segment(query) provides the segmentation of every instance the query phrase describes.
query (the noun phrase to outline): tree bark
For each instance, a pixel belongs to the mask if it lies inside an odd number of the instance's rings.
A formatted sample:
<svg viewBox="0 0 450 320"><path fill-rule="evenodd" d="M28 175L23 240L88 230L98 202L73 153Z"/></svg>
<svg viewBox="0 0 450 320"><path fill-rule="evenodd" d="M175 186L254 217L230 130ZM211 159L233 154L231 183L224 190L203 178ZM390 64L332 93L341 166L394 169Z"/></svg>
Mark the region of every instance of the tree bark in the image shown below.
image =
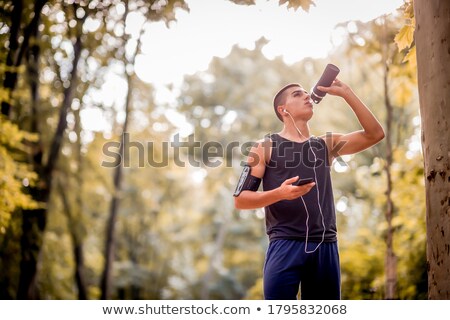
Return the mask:
<svg viewBox="0 0 450 320"><path fill-rule="evenodd" d="M210 283L213 277L214 273L214 264L220 254L222 253L228 228L228 221L226 220L221 223L214 242L215 246L214 247L214 251L211 255L209 260L208 269L202 280L201 299L204 300L208 300L210 297Z"/></svg>
<svg viewBox="0 0 450 320"><path fill-rule="evenodd" d="M39 297L38 293L35 288L35 279L42 241L43 230L45 229L46 220L45 209L40 208L35 210L23 210L21 245L21 257L19 285L17 295L17 299L35 299ZM37 118L39 101L39 66L40 48L38 44L34 43L27 51L26 55L27 59L27 72L30 85L31 101L31 126L30 131L34 133L39 133L38 122ZM41 179L43 172L42 157L43 154L41 141L31 143L31 157L30 161L33 165L34 170ZM39 202L44 202L47 196L45 191L36 186L32 186L28 189L33 199ZM36 22L36 28L30 28L30 34L28 34L28 38L32 36L36 39L38 38L37 20ZM22 52L26 44L22 44ZM16 74L14 74L14 82L16 79ZM17 64L22 63L18 60Z"/></svg>
<svg viewBox="0 0 450 320"><path fill-rule="evenodd" d="M117 218L117 214L122 190L122 173L123 165L124 145L125 141L124 136L128 129L128 124L131 105L132 86L131 77L125 68L126 79L128 84L125 106L125 118L122 130L122 134L120 135L121 141L119 151L121 161L115 169L113 181L114 186L114 190L110 207L110 212L107 224L106 231L105 256L104 265L100 286L101 292L101 299L104 300L111 298L111 291L112 283L111 283L114 258L115 244L115 235L114 231ZM124 25L126 23L126 19L129 11L128 1L125 6L125 12L123 18ZM125 45L129 35L124 34L123 39ZM128 62L124 54L123 61L126 66Z"/></svg>
<svg viewBox="0 0 450 320"><path fill-rule="evenodd" d="M85 283L84 270L84 254L83 245L77 232L76 227L77 222L75 220L72 208L69 200L64 190L65 189L63 184L59 182L59 191L64 207L67 216L68 222L68 228L70 232L71 237L73 246L73 252L75 263L75 270L74 274L75 282L78 288L78 300L87 300L87 292Z"/></svg>
<svg viewBox="0 0 450 320"><path fill-rule="evenodd" d="M12 92L14 89L17 77L17 74L15 70L10 69L16 65L17 57L17 53L19 46L19 34L22 18L23 4L22 0L15 1L11 16L11 25L10 32L8 53L6 59L6 63L7 71L5 72L5 76L3 86L8 92L9 97L1 103L1 111L3 115L9 118Z"/></svg>
<svg viewBox="0 0 450 320"><path fill-rule="evenodd" d="M43 165L42 148L38 145L33 146L33 162L34 170L39 176L40 185L37 187L30 188L30 195L37 201L47 205L49 199L51 190L53 175L60 152L64 132L67 126L67 112L71 105L73 97L73 93L76 87L78 63L81 53L82 46L81 39L82 21L78 28L78 32L76 40L74 44L74 59L72 63L72 69L70 81L70 85L64 92L64 99L61 107L57 129L52 142L47 163ZM17 295L17 299L37 299L38 295L35 289L35 283L38 263L42 245L42 237L45 230L47 217L47 208L40 208L35 210L24 210L23 215L21 245L21 250L22 258L20 268L20 274L19 287Z"/></svg>
<svg viewBox="0 0 450 320"><path fill-rule="evenodd" d="M450 160L450 136L449 132L450 112L450 1L436 1L414 0L415 24L415 38L417 54L418 78L420 109L422 124L422 143L424 158L424 168L426 192L427 242L428 290L428 299L450 299Z"/></svg>
<svg viewBox="0 0 450 320"><path fill-rule="evenodd" d="M75 119L75 128L77 136L77 147L78 169L76 175L77 188L78 192L76 194L76 207L78 211L78 215L79 219L72 219L73 223L80 225L82 220L81 217L84 211L83 208L83 200L82 196L83 192L83 177L84 171L81 136L82 128L80 115L81 107L78 110L74 111ZM83 239L78 232L73 232L74 246L74 255L76 264L75 273L75 278L78 288L78 299L83 300L88 299L88 293L84 270L85 270L84 263L84 252Z"/></svg>
<svg viewBox="0 0 450 320"><path fill-rule="evenodd" d="M107 225L106 233L105 256L105 260L104 269L101 282L101 299L109 299L111 295L111 285L112 271L114 259L115 243L115 235L114 231L117 218L118 209L122 191L122 173L123 165L124 147L125 139L123 139L124 135L127 131L128 124L131 105L131 98L132 88L131 77L127 75L128 90L127 92L125 112L125 117L121 139L119 153L122 160L116 168L114 174L114 191L110 208L110 213Z"/></svg>
<svg viewBox="0 0 450 320"><path fill-rule="evenodd" d="M393 107L389 99L388 84L388 80L389 66L387 62L385 64L383 82L384 80L384 98L387 117L386 118L386 161L385 170L387 178L386 201L387 205L385 215L388 227L386 233L386 246L385 269L386 274L385 283L385 299L394 299L396 294L397 274L397 258L395 254L393 246L394 230L392 225L392 221L394 214L394 204L392 198L392 176L391 171L393 160L392 133Z"/></svg>
<svg viewBox="0 0 450 320"><path fill-rule="evenodd" d="M22 0L14 1L14 6L11 18L11 28L9 44L9 49L6 61L6 64L9 69L13 68L13 70L9 70L5 73L5 77L3 85L5 89L7 89L9 96L7 100L2 101L1 110L3 115L9 117L12 103L12 94L16 86L18 77L17 76L17 68L21 65L23 57L27 51L32 35L36 34L39 25L40 17L40 13L47 0L36 0L34 8L34 15L31 21L24 30L23 39L20 45L18 41L22 20L23 2Z"/></svg>
<svg viewBox="0 0 450 320"><path fill-rule="evenodd" d="M50 190L52 181L52 175L59 157L60 151L62 144L64 132L67 127L67 115L73 100L73 95L76 88L78 63L80 58L82 49L81 28L79 33L73 46L74 52L74 58L72 66L70 85L64 90L64 99L60 111L58 124L50 149L47 163L44 174L45 174L47 188Z"/></svg>
<svg viewBox="0 0 450 320"><path fill-rule="evenodd" d="M135 59L140 50L142 42L141 42L144 31L144 23L140 30L135 51L129 61L124 54L123 60L125 67L125 72L128 90L127 91L125 105L125 118L122 130L120 147L119 149L120 159L122 160L116 168L114 175L114 191L110 208L110 213L107 225L106 232L105 257L104 271L103 272L101 282L101 299L109 299L111 296L111 292L112 282L111 284L115 246L115 234L114 232L116 220L122 192L123 166L125 142L124 136L128 131L129 120L132 110L132 95L134 87L133 82L134 71L127 71L127 65L135 66ZM123 21L125 24L129 11L129 4L127 0ZM124 44L127 43L129 36L124 34L123 39Z"/></svg>

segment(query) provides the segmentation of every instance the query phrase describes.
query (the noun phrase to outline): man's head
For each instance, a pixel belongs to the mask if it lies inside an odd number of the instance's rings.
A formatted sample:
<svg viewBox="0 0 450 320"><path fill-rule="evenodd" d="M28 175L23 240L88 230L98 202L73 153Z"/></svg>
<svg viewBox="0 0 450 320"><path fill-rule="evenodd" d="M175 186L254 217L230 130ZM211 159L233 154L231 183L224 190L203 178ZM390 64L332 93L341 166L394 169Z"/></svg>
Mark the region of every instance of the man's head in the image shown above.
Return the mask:
<svg viewBox="0 0 450 320"><path fill-rule="evenodd" d="M283 110L290 109L294 109L286 112L291 112L295 111L300 108L304 105L312 109L312 105L309 94L304 90L300 84L294 83L290 83L281 88L274 97L273 102L274 110L278 118L283 122Z"/></svg>

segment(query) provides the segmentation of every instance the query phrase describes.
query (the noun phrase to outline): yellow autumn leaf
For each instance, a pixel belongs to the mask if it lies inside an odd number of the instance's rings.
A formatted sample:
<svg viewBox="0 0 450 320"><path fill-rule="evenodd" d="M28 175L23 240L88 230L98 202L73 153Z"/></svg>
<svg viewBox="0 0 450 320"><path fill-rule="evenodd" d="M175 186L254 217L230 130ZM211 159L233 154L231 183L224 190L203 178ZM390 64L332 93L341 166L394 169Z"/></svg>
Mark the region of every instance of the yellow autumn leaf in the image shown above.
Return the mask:
<svg viewBox="0 0 450 320"><path fill-rule="evenodd" d="M400 51L410 46L413 40L414 32L414 27L410 25L404 25L396 35L394 40L398 47Z"/></svg>
<svg viewBox="0 0 450 320"><path fill-rule="evenodd" d="M280 6L286 3L287 1L288 5L288 9L291 8L292 8L296 11L300 6L304 11L308 12L311 5L315 6L315 4L313 0L279 0L279 4Z"/></svg>
<svg viewBox="0 0 450 320"><path fill-rule="evenodd" d="M6 89L2 87L0 89L0 102L7 101L8 101L9 97L9 90Z"/></svg>
<svg viewBox="0 0 450 320"><path fill-rule="evenodd" d="M403 5L404 11L404 17L410 19L414 17L414 10L413 1L411 0L406 0L404 6Z"/></svg>
<svg viewBox="0 0 450 320"><path fill-rule="evenodd" d="M413 46L408 52L406 56L404 57L403 62L409 62L409 64L413 67L415 67L417 65L416 54L416 46Z"/></svg>

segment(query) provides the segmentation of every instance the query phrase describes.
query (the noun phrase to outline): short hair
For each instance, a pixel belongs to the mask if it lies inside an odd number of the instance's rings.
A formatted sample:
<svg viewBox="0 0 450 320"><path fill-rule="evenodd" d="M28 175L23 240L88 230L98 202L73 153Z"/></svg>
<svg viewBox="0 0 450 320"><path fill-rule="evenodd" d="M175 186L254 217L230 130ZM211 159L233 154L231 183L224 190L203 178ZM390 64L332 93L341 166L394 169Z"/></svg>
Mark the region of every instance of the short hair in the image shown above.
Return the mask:
<svg viewBox="0 0 450 320"><path fill-rule="evenodd" d="M281 105L285 104L286 98L285 91L290 88L296 86L301 87L301 85L297 83L290 83L281 88L276 94L273 100L274 111L279 119L279 120L283 122L283 119L280 113L278 112L277 107Z"/></svg>

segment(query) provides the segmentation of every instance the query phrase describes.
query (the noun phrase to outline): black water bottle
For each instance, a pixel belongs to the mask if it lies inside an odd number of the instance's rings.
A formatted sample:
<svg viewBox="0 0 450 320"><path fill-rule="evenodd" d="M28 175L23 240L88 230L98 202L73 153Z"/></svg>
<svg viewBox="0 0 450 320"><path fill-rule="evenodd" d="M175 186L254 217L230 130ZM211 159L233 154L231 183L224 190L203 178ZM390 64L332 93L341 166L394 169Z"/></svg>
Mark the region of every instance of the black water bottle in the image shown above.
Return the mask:
<svg viewBox="0 0 450 320"><path fill-rule="evenodd" d="M335 79L340 71L340 69L336 66L332 64L327 64L327 65L322 75L317 83L313 88L311 91L311 98L315 104L317 104L323 99L326 94L326 93L318 89L317 90L317 86L321 86L328 87L332 84Z"/></svg>

